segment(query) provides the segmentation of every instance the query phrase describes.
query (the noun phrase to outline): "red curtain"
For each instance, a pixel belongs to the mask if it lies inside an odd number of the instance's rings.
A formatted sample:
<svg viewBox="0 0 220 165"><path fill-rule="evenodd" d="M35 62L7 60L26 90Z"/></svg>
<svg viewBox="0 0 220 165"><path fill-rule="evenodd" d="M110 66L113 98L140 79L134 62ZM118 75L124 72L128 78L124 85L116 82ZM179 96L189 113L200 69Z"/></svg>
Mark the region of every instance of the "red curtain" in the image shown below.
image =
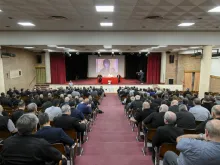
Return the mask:
<svg viewBox="0 0 220 165"><path fill-rule="evenodd" d="M161 61L161 53L151 53L148 57L147 71L147 75L146 80L147 80L147 84L160 84L160 77Z"/></svg>
<svg viewBox="0 0 220 165"><path fill-rule="evenodd" d="M51 72L51 83L54 84L65 84L66 82L66 73L65 62L65 58L63 54L59 53L51 53L50 56Z"/></svg>

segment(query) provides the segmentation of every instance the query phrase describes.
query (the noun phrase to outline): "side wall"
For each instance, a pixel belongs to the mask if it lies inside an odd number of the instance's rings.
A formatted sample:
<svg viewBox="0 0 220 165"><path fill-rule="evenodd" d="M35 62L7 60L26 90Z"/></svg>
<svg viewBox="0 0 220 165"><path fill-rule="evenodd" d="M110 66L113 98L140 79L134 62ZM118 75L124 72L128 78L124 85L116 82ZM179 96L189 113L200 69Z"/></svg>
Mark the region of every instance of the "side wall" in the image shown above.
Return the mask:
<svg viewBox="0 0 220 165"><path fill-rule="evenodd" d="M16 87L17 89L24 88L32 88L36 83L36 75L35 66L37 65L36 54L30 51L22 49L18 49L14 48L3 47L2 50L2 52L6 52L16 54L16 57L15 57L3 58L3 68L5 84L5 89L7 90L10 88ZM10 71L15 70L19 70L17 69L21 69L22 73L21 77L19 77L11 79L9 75L10 75Z"/></svg>

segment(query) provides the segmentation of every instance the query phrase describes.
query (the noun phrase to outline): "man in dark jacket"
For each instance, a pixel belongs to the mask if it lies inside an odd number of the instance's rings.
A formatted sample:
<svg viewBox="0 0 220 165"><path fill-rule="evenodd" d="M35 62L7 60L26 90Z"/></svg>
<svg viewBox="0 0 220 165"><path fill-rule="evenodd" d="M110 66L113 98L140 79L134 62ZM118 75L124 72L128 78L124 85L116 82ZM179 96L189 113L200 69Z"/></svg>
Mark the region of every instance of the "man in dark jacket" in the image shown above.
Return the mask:
<svg viewBox="0 0 220 165"><path fill-rule="evenodd" d="M173 113L179 112L178 101L177 100L173 100L171 103L171 107L170 105L169 110L170 111L175 112Z"/></svg>
<svg viewBox="0 0 220 165"><path fill-rule="evenodd" d="M24 114L25 106L25 102L22 100L21 100L18 105L18 111L17 109L14 113L13 111L11 118L14 124L16 124L17 120Z"/></svg>

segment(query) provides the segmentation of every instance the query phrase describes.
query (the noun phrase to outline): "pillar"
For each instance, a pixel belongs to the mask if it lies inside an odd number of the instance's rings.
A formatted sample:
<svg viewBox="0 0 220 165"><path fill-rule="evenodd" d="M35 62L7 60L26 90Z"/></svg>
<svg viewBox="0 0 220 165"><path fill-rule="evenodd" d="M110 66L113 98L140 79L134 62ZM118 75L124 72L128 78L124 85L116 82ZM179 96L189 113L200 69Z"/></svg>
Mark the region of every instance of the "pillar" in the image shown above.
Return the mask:
<svg viewBox="0 0 220 165"><path fill-rule="evenodd" d="M46 78L46 83L51 83L51 74L50 59L50 55L49 51L46 51L45 54L44 58L45 56L45 64Z"/></svg>
<svg viewBox="0 0 220 165"><path fill-rule="evenodd" d="M0 94L2 92L6 92L5 87L4 77L3 66L3 61L1 57L1 46L0 48Z"/></svg>
<svg viewBox="0 0 220 165"><path fill-rule="evenodd" d="M205 92L209 92L210 86L210 82L211 66L212 50L212 46L204 46L203 49L203 55L201 59L200 74L199 92L199 98L203 98Z"/></svg>
<svg viewBox="0 0 220 165"><path fill-rule="evenodd" d="M160 83L164 84L166 80L166 52L162 52L161 59L161 66L160 79Z"/></svg>

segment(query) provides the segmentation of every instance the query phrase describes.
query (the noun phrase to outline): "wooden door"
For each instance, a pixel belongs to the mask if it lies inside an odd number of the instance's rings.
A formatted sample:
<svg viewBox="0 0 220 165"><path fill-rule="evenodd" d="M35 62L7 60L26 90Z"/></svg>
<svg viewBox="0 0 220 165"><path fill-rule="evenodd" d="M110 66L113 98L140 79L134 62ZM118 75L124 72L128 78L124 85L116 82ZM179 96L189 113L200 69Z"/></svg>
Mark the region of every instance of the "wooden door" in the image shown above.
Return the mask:
<svg viewBox="0 0 220 165"><path fill-rule="evenodd" d="M46 83L46 74L45 67L36 67L36 83L38 84L42 84Z"/></svg>
<svg viewBox="0 0 220 165"><path fill-rule="evenodd" d="M188 87L191 91L192 89L192 73L190 72L185 72L184 75L184 89L185 91Z"/></svg>
<svg viewBox="0 0 220 165"><path fill-rule="evenodd" d="M195 72L194 82L194 86L193 91L199 91L200 75L200 72Z"/></svg>
<svg viewBox="0 0 220 165"><path fill-rule="evenodd" d="M200 74L200 72L199 71L188 71L184 73L184 85L183 83L184 87L184 89L185 91L188 87L190 90L191 91L199 91Z"/></svg>

